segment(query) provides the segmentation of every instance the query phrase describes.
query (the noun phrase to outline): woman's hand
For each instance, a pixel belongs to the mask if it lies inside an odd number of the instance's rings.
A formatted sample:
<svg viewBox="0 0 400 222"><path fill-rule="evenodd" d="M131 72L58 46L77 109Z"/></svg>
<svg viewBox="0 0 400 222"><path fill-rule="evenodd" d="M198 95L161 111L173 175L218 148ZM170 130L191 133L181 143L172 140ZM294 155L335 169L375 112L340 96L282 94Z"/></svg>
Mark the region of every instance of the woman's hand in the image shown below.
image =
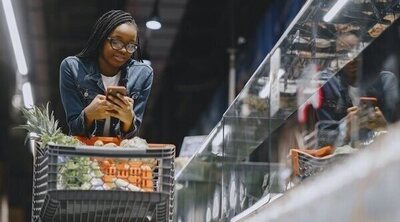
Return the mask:
<svg viewBox="0 0 400 222"><path fill-rule="evenodd" d="M350 136L355 134L358 127L353 127L357 124L358 124L359 119L358 118L358 114L359 108L356 106L354 106L347 109L347 114L344 120L346 132L346 138L349 139L352 137Z"/></svg>
<svg viewBox="0 0 400 222"><path fill-rule="evenodd" d="M373 107L373 109L361 109L357 107L354 106L347 109L348 115L347 114L346 119L347 121L349 126L354 122L358 122L360 128L367 128L372 130L380 128L386 128L387 124L386 120L379 107Z"/></svg>
<svg viewBox="0 0 400 222"><path fill-rule="evenodd" d="M369 122L368 120L368 128L373 129L386 129L387 127L387 122L383 114L379 108L380 107L374 107L374 111L372 115L373 118L370 118Z"/></svg>
<svg viewBox="0 0 400 222"><path fill-rule="evenodd" d="M107 101L106 96L98 94L92 101L88 106L84 108L86 126L89 127L93 124L94 120L103 119L110 117L110 113L107 111L109 110L113 107L111 103Z"/></svg>
<svg viewBox="0 0 400 222"><path fill-rule="evenodd" d="M114 117L118 119L122 122L121 129L123 132L127 132L130 128L135 117L135 114L133 110L133 106L134 102L132 98L117 93L117 97L110 95L108 97L109 101L111 102L112 108L108 110L108 111L112 117Z"/></svg>
<svg viewBox="0 0 400 222"><path fill-rule="evenodd" d="M346 115L345 120L348 126L349 127L357 121L358 121L358 117L359 109L357 106L354 106L347 109L347 117Z"/></svg>

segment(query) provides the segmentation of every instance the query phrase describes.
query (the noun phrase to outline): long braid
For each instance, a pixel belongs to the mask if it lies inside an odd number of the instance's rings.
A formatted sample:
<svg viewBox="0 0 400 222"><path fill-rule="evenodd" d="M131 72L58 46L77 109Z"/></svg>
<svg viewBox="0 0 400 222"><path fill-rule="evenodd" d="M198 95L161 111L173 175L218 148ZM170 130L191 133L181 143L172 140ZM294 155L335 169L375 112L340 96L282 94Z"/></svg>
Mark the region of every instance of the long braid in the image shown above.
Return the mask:
<svg viewBox="0 0 400 222"><path fill-rule="evenodd" d="M138 61L143 62L142 54L140 44L140 40L138 35L137 40L138 47L137 52L137 57Z"/></svg>
<svg viewBox="0 0 400 222"><path fill-rule="evenodd" d="M134 25L138 29L137 25L134 20L130 13L125 12L121 10L111 10L100 17L95 24L92 30L92 32L85 46L81 52L76 55L77 57L84 58L95 59L98 57L101 50L104 42L111 32L118 26L125 23L130 23ZM139 60L141 60L140 52L138 52L139 56Z"/></svg>

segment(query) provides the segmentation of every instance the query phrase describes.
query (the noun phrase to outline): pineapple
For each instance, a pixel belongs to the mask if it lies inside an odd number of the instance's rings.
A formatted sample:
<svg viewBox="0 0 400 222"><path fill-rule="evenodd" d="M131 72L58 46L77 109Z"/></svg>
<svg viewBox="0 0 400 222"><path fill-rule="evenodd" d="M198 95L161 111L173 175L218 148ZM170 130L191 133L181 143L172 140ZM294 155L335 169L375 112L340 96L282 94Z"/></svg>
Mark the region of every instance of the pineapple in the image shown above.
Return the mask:
<svg viewBox="0 0 400 222"><path fill-rule="evenodd" d="M23 115L27 120L27 124L19 127L25 129L28 131L27 139L33 138L38 139L41 143L41 148L45 147L47 143L52 142L59 145L83 145L80 141L73 137L63 134L58 126L58 120L55 120L53 112L50 112L49 107L49 103L45 106L39 107L35 106L31 109L24 108L21 110Z"/></svg>

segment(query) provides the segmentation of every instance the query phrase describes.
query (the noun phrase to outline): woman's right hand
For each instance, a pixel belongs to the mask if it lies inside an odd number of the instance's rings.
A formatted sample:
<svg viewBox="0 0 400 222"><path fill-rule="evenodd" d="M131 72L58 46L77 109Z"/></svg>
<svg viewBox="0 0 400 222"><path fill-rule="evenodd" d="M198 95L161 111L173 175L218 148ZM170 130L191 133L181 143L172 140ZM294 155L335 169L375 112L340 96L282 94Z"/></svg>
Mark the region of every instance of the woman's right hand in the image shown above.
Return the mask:
<svg viewBox="0 0 400 222"><path fill-rule="evenodd" d="M106 96L98 94L92 101L88 106L84 108L85 118L85 122L87 127L90 127L94 121L94 120L103 119L110 117L110 113L106 110L110 110L110 107L112 107L112 105L108 100L107 102Z"/></svg>
<svg viewBox="0 0 400 222"><path fill-rule="evenodd" d="M374 107L370 109L361 109L358 107L354 106L347 109L348 116L347 114L346 118L349 128L352 124L352 122L356 122L357 123L359 128L365 128L373 130L379 128L385 128L387 127L387 123L379 107Z"/></svg>

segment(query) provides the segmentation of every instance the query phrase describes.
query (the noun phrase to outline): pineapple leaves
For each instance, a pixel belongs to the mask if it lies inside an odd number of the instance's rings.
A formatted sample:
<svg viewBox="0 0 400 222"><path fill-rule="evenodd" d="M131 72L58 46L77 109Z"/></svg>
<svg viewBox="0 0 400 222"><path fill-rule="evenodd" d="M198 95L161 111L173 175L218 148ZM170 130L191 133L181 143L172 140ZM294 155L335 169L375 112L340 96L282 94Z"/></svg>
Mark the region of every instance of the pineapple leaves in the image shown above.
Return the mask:
<svg viewBox="0 0 400 222"><path fill-rule="evenodd" d="M26 129L28 132L27 138L25 142L29 139L38 139L42 144L42 148L50 142L61 145L81 145L82 143L74 137L68 136L62 133L62 132L58 125L60 123L55 119L53 111L50 111L49 104L47 102L46 106L39 106L41 107L34 106L30 109L23 108L21 110L23 117L27 120L27 124L22 125L16 128Z"/></svg>

